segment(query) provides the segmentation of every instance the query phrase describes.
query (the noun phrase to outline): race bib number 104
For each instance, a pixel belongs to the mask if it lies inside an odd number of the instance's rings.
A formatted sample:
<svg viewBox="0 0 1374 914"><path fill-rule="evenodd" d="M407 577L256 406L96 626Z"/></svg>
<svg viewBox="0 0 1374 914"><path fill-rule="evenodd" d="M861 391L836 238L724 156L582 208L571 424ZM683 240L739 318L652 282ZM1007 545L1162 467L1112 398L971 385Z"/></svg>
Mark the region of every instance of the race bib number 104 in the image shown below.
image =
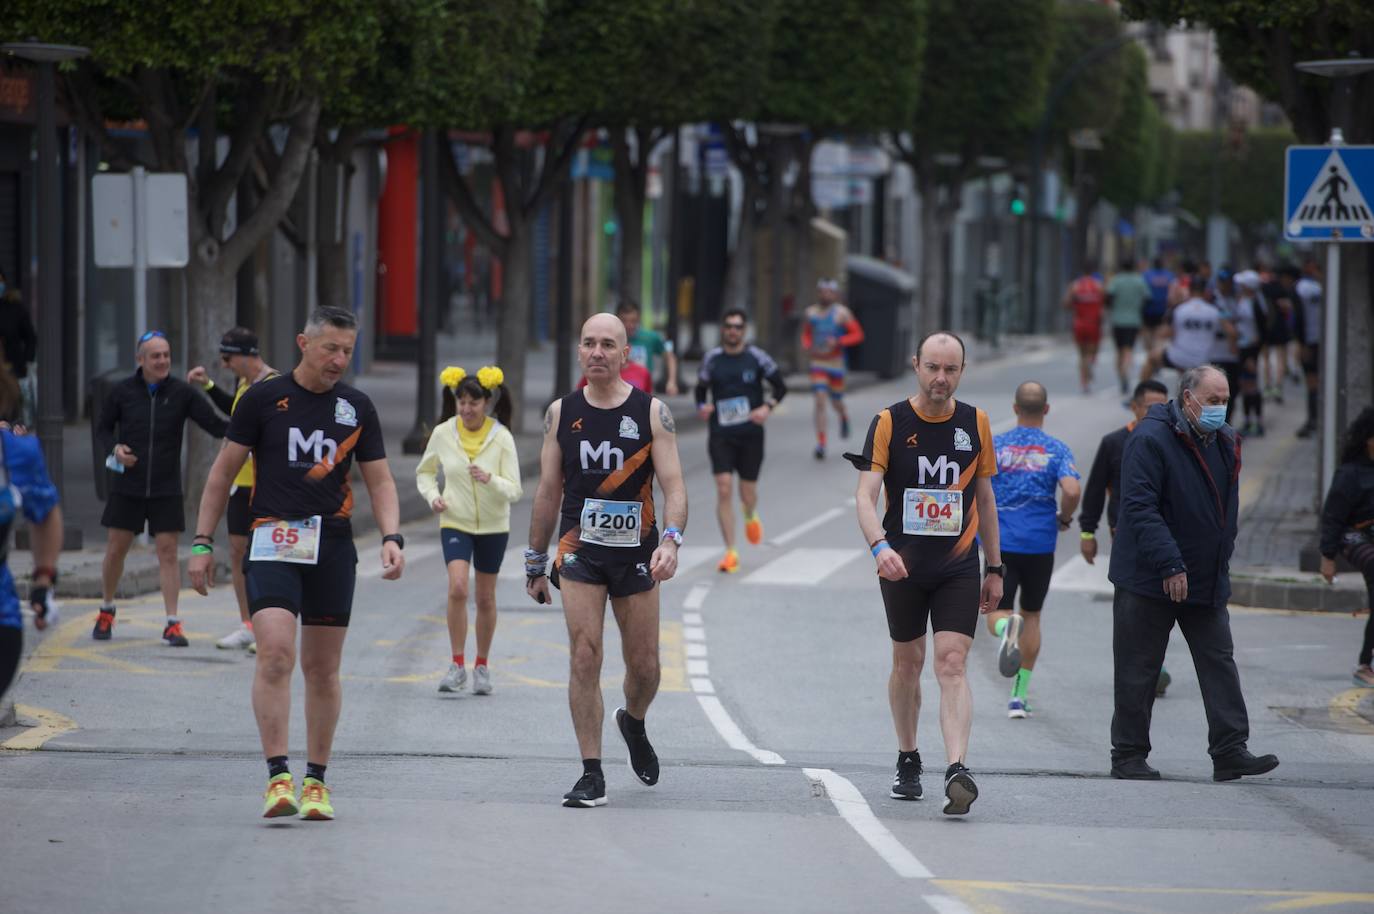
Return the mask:
<svg viewBox="0 0 1374 914"><path fill-rule="evenodd" d="M904 490L903 513L903 532L910 535L935 536L959 536L963 527L963 493L958 490L909 488Z"/></svg>
<svg viewBox="0 0 1374 914"><path fill-rule="evenodd" d="M306 519L276 521L262 524L253 531L249 561L272 561L313 565L317 564L320 546L321 516L317 515Z"/></svg>

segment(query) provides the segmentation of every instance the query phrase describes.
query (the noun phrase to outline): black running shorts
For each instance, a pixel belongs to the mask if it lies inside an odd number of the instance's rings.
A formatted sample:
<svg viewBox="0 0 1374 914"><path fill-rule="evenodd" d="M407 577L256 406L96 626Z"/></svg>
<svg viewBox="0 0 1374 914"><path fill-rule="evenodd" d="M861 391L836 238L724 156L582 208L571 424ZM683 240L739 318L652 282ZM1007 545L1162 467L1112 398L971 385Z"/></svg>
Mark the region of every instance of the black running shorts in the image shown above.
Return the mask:
<svg viewBox="0 0 1374 914"><path fill-rule="evenodd" d="M551 571L550 580L555 587L561 587L562 580L607 587L608 596L613 598L626 597L651 590L657 583L650 577L649 566L654 549L651 544L633 548L619 549L625 556L606 557L604 552L583 551L566 553Z"/></svg>
<svg viewBox="0 0 1374 914"><path fill-rule="evenodd" d="M1050 585L1054 569L1054 553L1033 554L1004 552L1001 556L1005 570L1003 595L998 607L1002 610L1012 610L1018 590L1021 594L1021 608L1023 612L1039 612L1043 607Z"/></svg>
<svg viewBox="0 0 1374 914"><path fill-rule="evenodd" d="M180 495L148 498L130 496L110 491L107 498L101 521L102 527L142 533L146 524L149 534L185 531L183 500Z"/></svg>
<svg viewBox="0 0 1374 914"><path fill-rule="evenodd" d="M757 434L711 434L708 438L708 448L713 474L737 473L742 481L757 481L764 456L764 436L760 428Z"/></svg>
<svg viewBox="0 0 1374 914"><path fill-rule="evenodd" d="M1117 326L1113 325L1113 335L1116 348L1121 349L1130 349L1134 347L1140 328L1135 326Z"/></svg>
<svg viewBox="0 0 1374 914"><path fill-rule="evenodd" d="M899 551L909 573L908 577L900 581L879 580L886 611L890 636L894 642L910 642L925 635L928 627L934 631L953 631L973 637L977 628L981 584L979 559L975 549L953 567L943 568L933 573L923 572L918 550L913 546L908 546Z"/></svg>
<svg viewBox="0 0 1374 914"><path fill-rule="evenodd" d="M323 533L317 565L309 565L270 561L251 561L247 554L243 564L250 616L264 608L284 608L299 618L302 625L315 625L345 627L349 624L356 577L357 553L351 535L330 532L327 528Z"/></svg>
<svg viewBox="0 0 1374 914"><path fill-rule="evenodd" d="M254 518L250 503L252 492L252 488L240 486L235 489L229 498L227 507L226 522L228 533L235 536L250 536Z"/></svg>

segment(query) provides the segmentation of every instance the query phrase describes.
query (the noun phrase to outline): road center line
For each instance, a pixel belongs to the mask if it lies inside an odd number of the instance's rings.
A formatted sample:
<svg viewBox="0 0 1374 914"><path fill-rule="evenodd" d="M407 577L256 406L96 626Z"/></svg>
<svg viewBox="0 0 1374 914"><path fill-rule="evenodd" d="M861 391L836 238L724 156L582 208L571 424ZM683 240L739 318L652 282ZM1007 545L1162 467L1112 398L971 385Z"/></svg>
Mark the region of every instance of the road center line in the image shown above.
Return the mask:
<svg viewBox="0 0 1374 914"><path fill-rule="evenodd" d="M776 753L768 750L761 749L753 744L738 726L715 695L698 693L697 698L709 720L730 748L744 752L763 765L786 765L785 759Z"/></svg>
<svg viewBox="0 0 1374 914"><path fill-rule="evenodd" d="M684 600L683 607L687 610L700 610L710 589L709 585L698 584L692 587Z"/></svg>
<svg viewBox="0 0 1374 914"><path fill-rule="evenodd" d="M804 535L814 529L828 522L843 513L843 509L839 507L833 507L812 518L812 519L777 537L771 541L776 545L784 545Z"/></svg>
<svg viewBox="0 0 1374 914"><path fill-rule="evenodd" d="M804 768L803 772L810 780L820 782L838 813L875 852L902 878L929 879L934 876L876 817L860 792L849 780L829 769ZM943 913L945 909L936 908Z"/></svg>
<svg viewBox="0 0 1374 914"><path fill-rule="evenodd" d="M939 914L973 914L972 910L960 900L949 896L939 895L924 895L923 900Z"/></svg>

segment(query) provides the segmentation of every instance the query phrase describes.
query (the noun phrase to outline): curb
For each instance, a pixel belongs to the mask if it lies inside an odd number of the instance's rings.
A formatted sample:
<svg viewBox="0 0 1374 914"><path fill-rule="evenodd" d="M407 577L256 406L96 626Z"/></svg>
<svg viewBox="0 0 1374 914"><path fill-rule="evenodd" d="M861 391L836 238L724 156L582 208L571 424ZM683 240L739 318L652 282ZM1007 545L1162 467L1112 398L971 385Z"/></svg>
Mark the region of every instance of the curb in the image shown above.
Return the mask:
<svg viewBox="0 0 1374 914"><path fill-rule="evenodd" d="M1232 574L1231 578L1232 592L1229 603L1252 607L1336 613L1353 613L1367 608L1367 595L1363 587L1355 588L1328 585L1323 581L1282 579L1251 575Z"/></svg>

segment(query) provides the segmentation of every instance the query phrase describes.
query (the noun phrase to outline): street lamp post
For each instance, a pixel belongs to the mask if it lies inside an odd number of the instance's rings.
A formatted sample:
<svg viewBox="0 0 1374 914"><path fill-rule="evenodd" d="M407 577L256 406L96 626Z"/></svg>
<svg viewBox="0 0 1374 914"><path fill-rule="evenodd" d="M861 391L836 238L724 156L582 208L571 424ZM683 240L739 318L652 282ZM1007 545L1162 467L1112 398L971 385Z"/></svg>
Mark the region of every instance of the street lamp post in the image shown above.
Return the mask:
<svg viewBox="0 0 1374 914"><path fill-rule="evenodd" d="M61 493L63 484L62 327L61 278L58 267L60 252L59 152L56 131L56 63L85 57L89 52L87 48L27 41L0 45L0 51L35 63L37 74L37 174L38 260L39 264L37 321L39 338L38 363L38 436L43 449L50 477Z"/></svg>
<svg viewBox="0 0 1374 914"><path fill-rule="evenodd" d="M1325 492L1335 474L1339 419L1337 399L1342 386L1340 375L1340 294L1341 242L1331 240L1326 246L1324 326L1321 339L1322 371L1321 470L1320 491ZM1374 70L1374 59L1364 58L1353 52L1346 58L1300 62L1295 66L1299 71L1335 80L1329 145L1338 146L1345 144L1343 130L1344 122L1349 113L1349 97L1353 90L1354 77Z"/></svg>

